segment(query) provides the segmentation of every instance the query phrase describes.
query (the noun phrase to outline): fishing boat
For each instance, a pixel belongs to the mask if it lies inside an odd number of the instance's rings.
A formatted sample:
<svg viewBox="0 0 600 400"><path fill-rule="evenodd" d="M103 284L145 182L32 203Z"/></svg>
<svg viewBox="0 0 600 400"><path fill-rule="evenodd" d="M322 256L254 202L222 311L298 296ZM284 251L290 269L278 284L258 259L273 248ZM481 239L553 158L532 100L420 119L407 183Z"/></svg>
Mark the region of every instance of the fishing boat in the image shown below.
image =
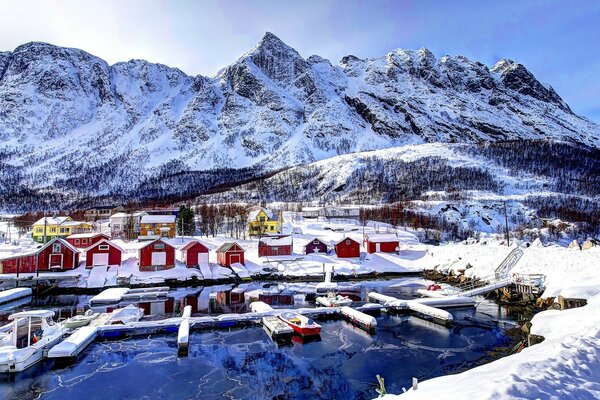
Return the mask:
<svg viewBox="0 0 600 400"><path fill-rule="evenodd" d="M54 311L46 310L35 310L31 311L25 311L13 314L8 317L12 325L7 332L0 333L0 373L9 373L20 372L30 367L44 358L45 349L52 347L61 340L64 332L63 325L53 322Z"/></svg>
<svg viewBox="0 0 600 400"><path fill-rule="evenodd" d="M91 310L87 310L84 315L78 315L68 319L61 323L66 329L74 329L88 325L101 314L95 313Z"/></svg>
<svg viewBox="0 0 600 400"><path fill-rule="evenodd" d="M315 322L310 318L304 316L300 314L292 312L288 312L279 315L279 317L282 321L286 323L297 333L303 336L319 335L321 330L321 326Z"/></svg>

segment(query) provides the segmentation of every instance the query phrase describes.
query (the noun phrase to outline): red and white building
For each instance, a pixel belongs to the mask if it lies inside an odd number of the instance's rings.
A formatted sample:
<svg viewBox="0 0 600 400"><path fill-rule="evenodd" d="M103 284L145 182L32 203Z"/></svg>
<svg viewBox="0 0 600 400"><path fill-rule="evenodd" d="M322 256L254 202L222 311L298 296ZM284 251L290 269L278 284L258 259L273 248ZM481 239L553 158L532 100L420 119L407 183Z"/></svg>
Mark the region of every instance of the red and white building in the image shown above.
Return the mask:
<svg viewBox="0 0 600 400"><path fill-rule="evenodd" d="M226 267L231 267L232 264L238 263L244 265L245 263L244 257L245 251L241 246L234 242L227 242L222 245L217 251L217 261L221 266Z"/></svg>
<svg viewBox="0 0 600 400"><path fill-rule="evenodd" d="M399 253L399 241L398 237L394 234L372 234L370 235L365 235L365 247L368 253Z"/></svg>
<svg viewBox="0 0 600 400"><path fill-rule="evenodd" d="M161 239L158 239L148 243L139 249L138 255L139 265L139 271L154 271L175 268L175 248Z"/></svg>
<svg viewBox="0 0 600 400"><path fill-rule="evenodd" d="M109 236L105 234L101 233L82 233L78 234L74 234L66 237L67 242L69 242L74 247L82 249L86 249L92 245L102 240L108 240Z"/></svg>
<svg viewBox="0 0 600 400"><path fill-rule="evenodd" d="M336 243L334 247L336 254L338 258L351 258L360 257L360 243L348 237L347 237Z"/></svg>
<svg viewBox="0 0 600 400"><path fill-rule="evenodd" d="M79 250L62 238L54 238L38 250L17 254L12 254L0 257L0 273L30 273L50 271L55 272L70 270L77 268L79 264Z"/></svg>
<svg viewBox="0 0 600 400"><path fill-rule="evenodd" d="M60 271L71 270L78 267L79 261L79 250L62 238L55 238L38 250L37 255L38 271Z"/></svg>
<svg viewBox="0 0 600 400"><path fill-rule="evenodd" d="M291 236L270 236L260 238L258 248L258 253L259 257L274 256L290 256L293 252L293 240Z"/></svg>
<svg viewBox="0 0 600 400"><path fill-rule="evenodd" d="M104 239L93 244L84 251L86 255L86 268L90 268L96 266L120 266L122 261L122 255L125 251L123 249L115 244Z"/></svg>
<svg viewBox="0 0 600 400"><path fill-rule="evenodd" d="M196 267L202 265L209 265L209 248L205 245L197 240L193 240L188 243L180 249L181 255L181 261L189 268Z"/></svg>

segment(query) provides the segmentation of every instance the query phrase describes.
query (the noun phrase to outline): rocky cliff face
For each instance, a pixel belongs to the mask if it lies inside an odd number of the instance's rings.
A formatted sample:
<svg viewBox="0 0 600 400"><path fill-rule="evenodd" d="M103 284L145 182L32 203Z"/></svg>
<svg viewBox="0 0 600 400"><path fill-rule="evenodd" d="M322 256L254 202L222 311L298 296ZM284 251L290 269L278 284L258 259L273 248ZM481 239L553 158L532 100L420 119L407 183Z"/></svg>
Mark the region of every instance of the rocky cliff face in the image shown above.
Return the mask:
<svg viewBox="0 0 600 400"><path fill-rule="evenodd" d="M305 59L275 36L267 32L257 46L213 77L188 76L178 69L137 60L111 65L81 50L62 48L42 43L28 43L10 52L0 52L0 141L0 180L8 181L8 171L20 170L18 181L11 177L11 186L26 188L52 188L88 195L135 192L142 181L152 176L227 168L254 167L262 171L309 162L352 152L425 142L470 142L550 138L581 143L597 148L600 143L600 126L574 114L553 89L541 83L521 64L505 59L490 68L461 56L436 58L429 50L395 50L379 58L367 59L345 56L337 66L316 55Z"/></svg>

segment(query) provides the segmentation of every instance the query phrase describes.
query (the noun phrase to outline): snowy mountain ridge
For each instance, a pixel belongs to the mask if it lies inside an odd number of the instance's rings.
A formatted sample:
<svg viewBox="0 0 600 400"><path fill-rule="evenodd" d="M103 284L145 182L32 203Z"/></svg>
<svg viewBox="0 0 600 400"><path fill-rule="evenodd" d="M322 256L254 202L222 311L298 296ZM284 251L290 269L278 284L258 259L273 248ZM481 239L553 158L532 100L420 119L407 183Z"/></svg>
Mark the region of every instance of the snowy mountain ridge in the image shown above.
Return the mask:
<svg viewBox="0 0 600 400"><path fill-rule="evenodd" d="M306 59L270 32L254 48L213 77L189 76L178 69L141 60L134 60L111 65L85 51L32 42L0 55L0 189L55 190L83 196L133 192L146 180L156 176L233 168L249 168L262 173L289 166L308 163L342 154L413 144L439 142L461 143L548 138L600 147L600 126L574 114L552 87L542 84L522 65L504 58L491 68L461 56L436 58L429 50L394 50L379 58L368 59L346 56L337 66L316 55Z"/></svg>

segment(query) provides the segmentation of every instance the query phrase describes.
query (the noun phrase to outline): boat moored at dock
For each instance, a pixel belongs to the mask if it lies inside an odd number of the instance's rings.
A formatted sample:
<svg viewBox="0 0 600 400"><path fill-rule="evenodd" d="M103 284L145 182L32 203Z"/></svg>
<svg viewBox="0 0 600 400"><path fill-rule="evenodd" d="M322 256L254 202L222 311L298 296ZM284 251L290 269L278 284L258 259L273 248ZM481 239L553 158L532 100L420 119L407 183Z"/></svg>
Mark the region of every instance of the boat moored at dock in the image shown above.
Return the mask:
<svg viewBox="0 0 600 400"><path fill-rule="evenodd" d="M12 321L9 331L4 333L0 337L0 373L9 373L20 372L25 370L43 359L45 355L45 349L52 347L61 340L64 332L62 325L56 323L51 319L54 315L54 311L46 310L36 310L32 311L25 311L10 315L8 319Z"/></svg>
<svg viewBox="0 0 600 400"><path fill-rule="evenodd" d="M279 315L280 319L287 324L297 333L303 336L319 335L321 330L321 326L312 319L305 316L301 314L293 312L286 312Z"/></svg>

